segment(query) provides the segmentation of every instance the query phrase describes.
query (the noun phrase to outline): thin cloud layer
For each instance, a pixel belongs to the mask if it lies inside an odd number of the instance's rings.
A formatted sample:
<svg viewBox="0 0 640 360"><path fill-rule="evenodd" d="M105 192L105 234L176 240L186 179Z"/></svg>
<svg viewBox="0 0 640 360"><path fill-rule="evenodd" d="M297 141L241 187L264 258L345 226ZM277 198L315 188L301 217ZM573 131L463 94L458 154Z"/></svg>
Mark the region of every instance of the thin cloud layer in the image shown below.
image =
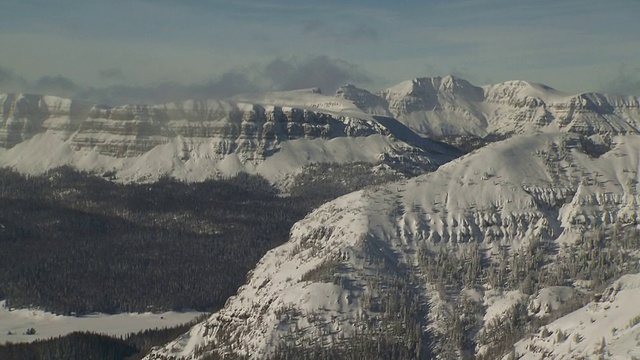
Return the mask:
<svg viewBox="0 0 640 360"><path fill-rule="evenodd" d="M42 77L31 84L9 69L0 66L0 89L4 92L30 92L76 98L103 104L116 105L130 103L158 103L191 99L227 98L242 93L289 90L318 87L329 93L346 83L368 84L372 82L371 76L358 65L340 59L336 59L325 56L312 56L308 57L276 58L265 64L257 64L232 70L205 82L190 84L182 84L175 82L167 82L151 86L130 86L118 84L102 87L79 86L72 79L59 75ZM99 74L106 80L116 80L124 76L120 69L108 69Z"/></svg>
<svg viewBox="0 0 640 360"><path fill-rule="evenodd" d="M273 60L264 67L260 76L265 79L270 83L270 87L275 90L288 90L315 87L319 87L324 90L331 92L341 85L351 82L361 84L367 84L372 81L371 77L363 70L359 66L340 59L333 59L326 56L318 56L301 59L297 58L292 58L287 60L278 58Z"/></svg>
<svg viewBox="0 0 640 360"><path fill-rule="evenodd" d="M110 69L100 70L99 73L100 78L106 80L123 80L124 78L124 74L121 68L110 68Z"/></svg>
<svg viewBox="0 0 640 360"><path fill-rule="evenodd" d="M27 81L23 78L19 76L12 70L2 66L0 66L0 92L6 92L15 91L16 88L18 92L19 91L25 91L27 87Z"/></svg>
<svg viewBox="0 0 640 360"><path fill-rule="evenodd" d="M337 42L348 43L367 41L375 41L379 39L380 35L378 29L372 26L363 24L338 27L333 26L323 21L317 20L310 20L303 25L302 29L302 33L306 35L312 35L329 39Z"/></svg>
<svg viewBox="0 0 640 360"><path fill-rule="evenodd" d="M616 76L604 84L603 91L608 93L626 95L633 95L640 96L640 67L629 68L623 64L618 71Z"/></svg>

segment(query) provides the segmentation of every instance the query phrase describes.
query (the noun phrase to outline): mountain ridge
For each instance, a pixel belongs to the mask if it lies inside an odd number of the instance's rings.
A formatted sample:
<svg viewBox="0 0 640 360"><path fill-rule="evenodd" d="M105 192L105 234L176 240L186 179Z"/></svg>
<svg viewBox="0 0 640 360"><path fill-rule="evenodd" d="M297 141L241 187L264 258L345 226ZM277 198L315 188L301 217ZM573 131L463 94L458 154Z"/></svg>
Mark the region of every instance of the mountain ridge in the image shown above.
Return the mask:
<svg viewBox="0 0 640 360"><path fill-rule="evenodd" d="M449 75L444 77L418 78L402 82L376 94L349 84L341 87L333 95L324 95L318 88L239 95L227 100L190 100L154 105L126 105L111 107L47 95L17 94L0 94L0 166L9 166L24 172L41 172L55 166L70 165L89 172L113 174L122 181L153 181L164 174L189 181L198 181L210 176L229 176L239 171L258 172L277 182L284 180L273 172L258 170L292 141L306 156L290 154L280 170L289 174L310 163L326 161L341 163L355 161L374 163L390 158L400 159L414 151L432 169L460 154L441 144L419 141L422 147L398 139L414 132L409 138L425 137L472 149L481 144L517 134L564 131L590 135L613 135L639 132L640 99L630 96L612 96L593 93L569 95L540 84L523 81L511 81L478 87L463 79ZM363 138L376 152L349 157L346 153L327 156L335 146L326 147L329 141L343 142L350 138ZM380 124L379 119L393 119L394 129L405 135L397 136ZM135 166L142 162L156 164L138 172ZM37 151L36 147L52 146L51 151ZM372 135L385 137L383 142L371 140Z"/></svg>
<svg viewBox="0 0 640 360"><path fill-rule="evenodd" d="M581 141L584 135L568 133L547 133L517 136L488 146L443 165L434 172L407 180L358 191L323 205L292 228L289 243L268 252L249 275L247 281L221 310L180 338L151 354L147 359L163 359L169 356L199 356L212 352L261 358L275 355L282 344L332 344L348 343L362 333L374 335L386 329L420 329L421 336L433 339L429 345L440 357L459 356L466 350L481 358L496 358L502 351L492 344L492 321L522 310L525 316L544 318L546 312L560 306L548 299L556 297L567 302L578 302L584 289L556 277L557 268L572 263L565 253L597 228L608 233L616 227L637 225L637 172L631 172L637 166L640 141L636 136L614 136L610 149L597 157L591 155ZM418 319L404 320L402 308L386 313L386 306L399 300L383 289L393 285L391 278L401 282L401 288L417 297L408 301ZM499 264L514 268L519 258L541 267L513 275L522 281L521 288L500 284ZM471 349L447 343L455 330L456 312L461 312L470 327L462 336L475 344ZM436 258L458 257L465 265L442 273L436 266ZM481 309L469 316L459 306ZM439 276L453 277L440 289ZM558 253L545 253L544 248L560 248ZM426 340L406 345L411 348ZM527 281L533 281L533 288L528 288ZM323 270L325 277L315 275Z"/></svg>
<svg viewBox="0 0 640 360"><path fill-rule="evenodd" d="M427 139L409 144L399 139L412 132L401 124L395 124L394 130L388 129L375 118L358 110L352 103L325 96L311 90L276 94L265 94L253 103L234 100L187 101L157 105L128 105L113 107L84 104L76 107L75 101L47 96L11 94L1 96L3 113L0 129L0 141L6 149L0 149L0 166L10 166L24 172L42 172L56 166L69 165L95 173L111 173L123 181L152 181L165 174L189 181L197 181L213 176L229 176L241 171L260 173L277 182L301 169L305 165L318 162L345 163L359 161L378 163L385 159L411 158L432 169L460 154L455 148ZM277 96L286 97L284 101L277 100Z"/></svg>
<svg viewBox="0 0 640 360"><path fill-rule="evenodd" d="M152 105L99 106L51 96L1 94L2 108L0 166L10 166L25 172L44 172L54 166L69 165L96 173L108 173L121 181L153 181L167 175L191 182L247 170L280 184L309 164L362 162L415 170L411 179L369 187L324 204L292 227L289 242L268 252L225 307L175 341L153 351L148 359L165 359L174 356L240 355L256 358L289 358L328 348L339 353L356 344L365 350L371 342L387 344L394 352L427 358L433 353L442 358L473 356L482 359L500 358L536 324L584 305L587 295L634 269L630 265L637 261L638 185L640 102L637 97L589 93L569 95L537 83L513 81L479 87L453 76L408 80L377 94L347 84L332 95L324 95L317 89L239 95L229 100L186 101ZM438 140L458 138L495 142L465 154ZM513 327L507 332L498 325L505 321ZM538 346L536 340L516 347Z"/></svg>

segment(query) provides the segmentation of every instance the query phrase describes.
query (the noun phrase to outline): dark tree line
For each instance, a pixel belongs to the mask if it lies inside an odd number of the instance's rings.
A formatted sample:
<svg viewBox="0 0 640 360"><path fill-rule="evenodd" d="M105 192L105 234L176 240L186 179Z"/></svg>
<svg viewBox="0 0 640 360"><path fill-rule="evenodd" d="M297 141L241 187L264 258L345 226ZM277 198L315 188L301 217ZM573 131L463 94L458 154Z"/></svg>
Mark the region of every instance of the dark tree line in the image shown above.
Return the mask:
<svg viewBox="0 0 640 360"><path fill-rule="evenodd" d="M332 194L315 194L306 196L304 191L295 196L283 197L263 178L243 174L227 179L188 184L167 178L153 184L122 185L65 168L60 168L41 176L24 176L8 170L0 171L0 298L6 298L8 307L37 306L57 313L76 314L98 311L108 313L191 309L208 310L220 307L244 282L246 274L266 251L286 242L291 225Z"/></svg>
<svg viewBox="0 0 640 360"><path fill-rule="evenodd" d="M5 360L43 360L47 359L66 360L78 359L107 360L124 359L136 354L136 349L125 341L112 338L102 335L87 333L72 333L67 336L55 339L45 340L40 340L27 344L20 344L0 346L0 359Z"/></svg>
<svg viewBox="0 0 640 360"><path fill-rule="evenodd" d="M75 314L97 311L108 312L162 310L187 308L203 310L219 308L244 281L248 271L266 251L287 241L290 226L317 206L336 197L366 186L390 180L396 176L372 174L371 165L359 164L353 167L320 164L310 166L293 180L291 196L283 197L263 178L240 173L233 178L186 184L166 177L153 184L122 185L65 167L53 170L41 176L28 176L0 168L0 282L0 299L5 299L11 307L36 306L58 313ZM159 331L151 330L131 335L123 339L84 333L75 333L55 339L0 347L0 359L139 359L153 346L166 343L186 331L189 326Z"/></svg>
<svg viewBox="0 0 640 360"><path fill-rule="evenodd" d="M328 199L336 198L342 195L356 191L367 186L380 184L401 179L403 176L400 171L389 168L379 171L373 171L372 164L362 163L338 164L321 163L317 164L312 164L304 168L302 172L296 175L292 184L288 190L293 197L302 197L308 199L316 199L316 206L320 205Z"/></svg>
<svg viewBox="0 0 640 360"><path fill-rule="evenodd" d="M29 343L0 345L0 360L73 360L78 359L101 360L141 360L152 347L162 345L174 339L185 332L198 320L170 328L146 330L120 337L114 337L86 332L76 332L60 337L44 340L39 340Z"/></svg>

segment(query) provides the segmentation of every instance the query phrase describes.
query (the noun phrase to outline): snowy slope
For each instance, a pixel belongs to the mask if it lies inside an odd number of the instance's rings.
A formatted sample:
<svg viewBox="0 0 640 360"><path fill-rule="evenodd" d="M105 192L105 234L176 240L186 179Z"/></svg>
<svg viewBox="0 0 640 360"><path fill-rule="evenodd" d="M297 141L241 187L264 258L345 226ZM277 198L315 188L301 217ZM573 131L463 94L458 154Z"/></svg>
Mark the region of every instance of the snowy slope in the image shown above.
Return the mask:
<svg viewBox="0 0 640 360"><path fill-rule="evenodd" d="M513 81L477 87L462 79L451 76L418 79L403 82L386 90L379 95L389 103L389 112L395 117L420 134L431 136L449 136L472 135L476 136L521 134L536 131L556 132L561 131L570 131L584 134L607 133L617 134L638 133L640 117L640 99L629 96L611 96L594 93L589 93L573 95L560 92L545 85L523 81Z"/></svg>
<svg viewBox="0 0 640 360"><path fill-rule="evenodd" d="M547 334L540 333L519 342L515 346L516 353L520 355L519 359L539 359L541 356L548 359L587 358L626 359L640 358L640 308L637 303L640 298L640 274L624 276L605 291L599 299L557 320L546 326Z"/></svg>
<svg viewBox="0 0 640 360"><path fill-rule="evenodd" d="M341 86L335 94L325 95L318 89L311 89L238 95L229 100L187 101L155 105L99 106L57 97L21 94L0 94L0 166L10 166L25 172L41 172L55 166L68 165L96 173L113 172L120 181L152 181L166 174L182 179L192 181L244 171L260 173L277 182L310 163L324 161L342 163L354 161L375 162L412 156L432 169L458 155L451 149L419 137L442 137L460 144L460 137L493 139L538 132L569 132L592 135L638 134L640 115L640 101L637 97L611 96L593 93L573 95L562 93L543 85L521 81L512 81L479 87L457 77L445 76L404 81L378 94L350 85ZM336 141L346 151L338 150L329 141ZM273 160L273 154L280 154L280 161ZM298 143L287 146L292 139Z"/></svg>
<svg viewBox="0 0 640 360"><path fill-rule="evenodd" d="M373 325L364 319L375 319L382 315L369 304L372 298L380 297L380 283L384 277L415 279L410 287L430 301L430 310L423 313L428 327L435 331L451 309L424 277L417 265L421 250L445 248L453 252L475 242L491 256L504 244L513 252L518 252L534 238L557 243L572 243L595 225L610 226L615 222L630 224L637 222L638 165L640 161L640 138L633 136L614 136L610 150L596 158L585 152L583 136L569 133L549 133L515 137L486 147L444 165L434 172L404 182L373 188L350 194L324 205L294 226L289 242L267 253L250 275L247 281L221 310L180 338L150 355L150 359L206 353L210 351L240 353L258 359L271 352L292 333L316 339L323 338L325 343L338 342ZM465 295L483 303L486 321L502 314L520 300L526 300L534 313L550 311L561 302L574 296L575 290L556 287L545 289L531 297L515 292L500 294L489 288L471 290ZM344 280L341 285L317 280L304 281L304 274L331 261L341 264L331 271ZM384 267L373 267L368 259L383 259Z"/></svg>

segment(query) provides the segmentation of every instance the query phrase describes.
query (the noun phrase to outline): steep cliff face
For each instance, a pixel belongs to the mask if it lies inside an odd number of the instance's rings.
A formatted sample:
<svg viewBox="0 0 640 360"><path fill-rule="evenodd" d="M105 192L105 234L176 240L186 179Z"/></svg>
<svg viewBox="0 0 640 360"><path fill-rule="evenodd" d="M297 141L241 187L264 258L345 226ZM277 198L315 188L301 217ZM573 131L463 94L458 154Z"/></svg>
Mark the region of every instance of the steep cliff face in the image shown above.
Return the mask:
<svg viewBox="0 0 640 360"><path fill-rule="evenodd" d="M0 150L0 165L13 167L26 172L40 172L56 166L71 165L92 172L107 172L124 181L151 181L165 174L188 180L202 180L210 176L230 175L240 171L258 172L274 180L299 170L304 165L316 162L346 163L356 161L375 163L407 160L432 169L458 155L456 151L436 142L420 139L411 130L396 122L391 126L360 110L347 100L340 100L314 92L284 92L278 102L268 97L255 102L237 101L188 101L155 105L129 105L114 107L94 105L48 96L22 95L3 95L2 100L2 118L0 138L4 150Z"/></svg>
<svg viewBox="0 0 640 360"><path fill-rule="evenodd" d="M298 108L215 101L188 101L181 103L172 103L154 106L130 105L112 108L94 106L88 119L82 122L72 140L77 149L96 149L101 153L109 156L120 157L138 156L159 145L168 143L169 139L176 136L199 139L214 139L215 154L220 158L233 153L246 154L246 158L257 161L264 157L265 152L271 151L282 141L297 139L328 139L344 136L366 136L378 133L385 134L385 130L372 122L361 119L339 116Z"/></svg>
<svg viewBox="0 0 640 360"><path fill-rule="evenodd" d="M94 149L103 154L116 157L138 156L158 145L166 144L169 137L178 136L189 138L221 138L219 155L227 155L245 147L252 151L270 146L278 142L301 138L311 139L320 138L327 139L343 136L366 136L378 133L384 134L385 130L371 121L352 117L331 115L327 113L286 106L265 106L254 104L217 101L190 101L152 106L144 105L129 105L112 107L89 104L50 96L7 94L0 97L2 108L2 129L1 136L3 147L10 148L40 132L49 131L61 133L65 139L73 133L72 143L76 149Z"/></svg>
<svg viewBox="0 0 640 360"><path fill-rule="evenodd" d="M308 339L307 344L339 344L385 323L384 299L390 299L385 279L409 279L403 290L416 293L421 300L412 311L424 319L421 331L437 333L442 330L451 310L435 290L424 265L424 253L466 251L476 245L487 257L487 262L505 249L515 254L536 240L557 245L571 244L591 229L638 224L638 168L640 141L636 136L615 136L609 151L595 158L584 147L584 138L576 134L554 133L516 137L489 146L442 166L435 172L403 182L351 194L324 205L294 226L288 243L267 253L250 275L246 284L229 300L224 308L180 338L151 354L148 359L163 359L170 356L203 356L211 352L244 354L257 359L271 353L280 345ZM469 290L487 321L509 307L501 304L523 300L539 311L545 291L531 297L517 291L499 297L489 286ZM571 294L571 289L549 288L546 292ZM401 313L391 312L391 316L402 317Z"/></svg>
<svg viewBox="0 0 640 360"><path fill-rule="evenodd" d="M489 122L496 131L503 133L510 132L521 133L530 129L535 129L555 131L567 131L590 135L598 133L621 134L638 133L637 125L640 114L639 102L637 98L629 97L609 96L595 93L574 95L565 94L540 84L535 84L522 81L512 81L485 87L485 102L493 112L489 112Z"/></svg>
<svg viewBox="0 0 640 360"><path fill-rule="evenodd" d="M26 94L1 94L0 99L1 114L0 121L0 147L10 148L40 132L51 130L58 132L64 136L68 136L77 129L79 123L88 116L92 104L51 96L45 96Z"/></svg>

